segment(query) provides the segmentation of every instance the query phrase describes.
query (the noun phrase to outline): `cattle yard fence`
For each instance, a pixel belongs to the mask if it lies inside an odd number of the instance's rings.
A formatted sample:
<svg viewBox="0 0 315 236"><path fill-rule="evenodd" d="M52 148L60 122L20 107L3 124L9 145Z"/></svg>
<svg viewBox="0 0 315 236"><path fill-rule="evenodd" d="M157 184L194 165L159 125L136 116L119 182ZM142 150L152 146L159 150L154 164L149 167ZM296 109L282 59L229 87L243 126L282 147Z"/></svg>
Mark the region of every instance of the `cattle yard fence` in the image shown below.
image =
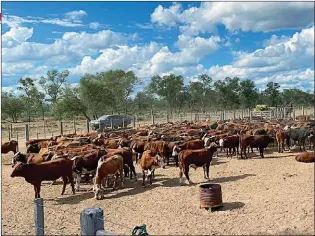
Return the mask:
<svg viewBox="0 0 315 236"><path fill-rule="evenodd" d="M151 110L148 114L138 114L132 117L131 123L126 127L138 127L155 124L160 124L169 122L192 121L199 121L208 120L213 121L234 119L257 120L266 119L264 120L289 119L302 121L312 119L314 119L314 108L303 108L305 107L298 108L282 107L266 111L252 111L249 109L227 110L215 111L200 113L191 112L175 113L170 114L155 112ZM21 124L7 123L2 123L2 141L8 141L12 139L19 141L25 141L36 138L49 138L58 135L72 134L74 133L78 134L82 133L89 132L91 128L87 120L59 121L49 119ZM124 124L123 127L113 127L112 121L111 124L108 128L114 129L119 129L126 128Z"/></svg>
<svg viewBox="0 0 315 236"><path fill-rule="evenodd" d="M146 226L144 225L133 228L125 225L114 222L104 218L104 214L102 209L98 207L92 208L87 208L83 210L80 214L80 235L85 236L97 236L114 235L118 235L108 231L104 229L104 223L109 223L117 226L128 235L137 235L146 236L150 235L146 231ZM44 210L45 208L43 198L36 198L34 201L34 220L35 236L45 236L45 231L48 227L45 227L45 217ZM66 236L67 232L64 232L65 227L59 227L63 229L62 230L55 227L53 235L61 234ZM53 229L47 229L49 236ZM61 209L53 208L54 211L61 211ZM50 206L48 208L52 209Z"/></svg>

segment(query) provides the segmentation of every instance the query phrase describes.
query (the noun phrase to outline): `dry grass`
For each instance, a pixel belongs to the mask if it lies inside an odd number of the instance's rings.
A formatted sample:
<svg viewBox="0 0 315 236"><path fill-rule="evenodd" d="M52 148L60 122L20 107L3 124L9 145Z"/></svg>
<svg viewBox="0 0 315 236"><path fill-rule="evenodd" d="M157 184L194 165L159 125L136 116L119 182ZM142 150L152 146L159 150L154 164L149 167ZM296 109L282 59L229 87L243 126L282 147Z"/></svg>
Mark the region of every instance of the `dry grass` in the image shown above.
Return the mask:
<svg viewBox="0 0 315 236"><path fill-rule="evenodd" d="M269 152L263 160L255 153L252 159L245 160L229 159L222 156L215 160L210 169L210 182L221 184L224 206L222 210L211 213L203 209L199 209L199 192L198 185L188 186L180 186L178 179L178 168L172 166L156 170L156 178L151 188L141 189L141 179L137 182L127 179L124 189L113 192L108 190L108 194L104 200L96 201L92 192L86 191L79 192L75 195L71 195L70 185L66 187L66 195L60 196L62 185L47 186L44 182L41 191L41 195L44 199L45 211L45 224L46 234L80 234L80 213L84 208L95 207L100 207L104 210L105 224L105 229L118 234L131 234L132 229L137 225L146 224L148 232L153 235L216 234L222 235L231 234L253 235L262 234L314 234L314 164L300 163L294 160L295 153L278 153ZM34 195L33 187L22 178L10 178L11 168L10 163L11 153L2 156L2 234L22 235L34 233L33 205ZM196 171L190 169L190 176L195 183L200 183L204 181L201 168ZM86 190L90 189L92 185L81 185ZM127 228L110 223L109 221L125 225ZM136 172L139 173L139 165Z"/></svg>

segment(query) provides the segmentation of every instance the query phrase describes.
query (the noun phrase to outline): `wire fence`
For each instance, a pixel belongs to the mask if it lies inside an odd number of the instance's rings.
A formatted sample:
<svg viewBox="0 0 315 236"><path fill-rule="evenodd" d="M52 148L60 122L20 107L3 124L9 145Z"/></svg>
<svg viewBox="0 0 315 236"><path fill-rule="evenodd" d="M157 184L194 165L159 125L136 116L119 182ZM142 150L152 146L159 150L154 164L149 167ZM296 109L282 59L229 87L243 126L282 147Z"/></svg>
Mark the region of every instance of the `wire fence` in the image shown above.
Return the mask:
<svg viewBox="0 0 315 236"><path fill-rule="evenodd" d="M64 216L69 214L68 210L55 207L53 207L50 205L44 204L44 200L41 198L34 200L35 207L34 211L35 223L33 227L35 231L35 235L67 235L71 234L67 230L67 226L61 223L57 222L53 225L59 229L53 228L46 225L47 218L44 213L46 209L52 210L54 214L47 214L50 216L57 216L57 212ZM116 234L111 233L109 234L116 235L134 235L133 231L138 228L142 234L140 235L146 235L146 231L145 227L141 226L136 226L136 227L128 225L122 223L118 223L114 220L107 217L105 220L102 214L102 217L99 216L94 219L102 222L100 229L106 229L116 227L121 231ZM91 225L89 224L84 224L83 225L81 221L80 226L81 232L73 233L72 231L71 235L86 235L81 233L83 232L89 232L91 229L87 229L85 225ZM132 207L128 206L121 210L126 210L126 208L133 213L138 211ZM150 214L144 213L144 218L151 217L153 216ZM94 225L100 225L99 223L95 222L94 221ZM68 222L68 223L73 225L73 222ZM84 215L84 211L80 213ZM77 212L73 214L78 214ZM52 218L55 220L57 218Z"/></svg>

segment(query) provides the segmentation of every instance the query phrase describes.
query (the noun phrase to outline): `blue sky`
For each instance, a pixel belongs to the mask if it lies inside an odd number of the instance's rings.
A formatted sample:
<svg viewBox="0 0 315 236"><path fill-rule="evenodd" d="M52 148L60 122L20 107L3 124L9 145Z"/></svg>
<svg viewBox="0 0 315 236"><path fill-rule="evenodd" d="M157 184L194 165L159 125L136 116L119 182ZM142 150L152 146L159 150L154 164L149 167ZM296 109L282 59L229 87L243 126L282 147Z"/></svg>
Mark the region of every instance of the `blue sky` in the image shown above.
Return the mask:
<svg viewBox="0 0 315 236"><path fill-rule="evenodd" d="M243 79L251 79L262 90L269 81L279 82L282 88L299 88L304 90L313 89L314 83L314 3L308 2L150 2L2 2L2 62L2 89L15 91L18 79L24 77L40 78L50 69L70 69L69 83L77 83L85 73L92 73L114 69L133 70L146 86L154 74L164 75L171 73L183 75L186 83L204 73L216 80L237 76ZM138 86L137 91L143 86Z"/></svg>

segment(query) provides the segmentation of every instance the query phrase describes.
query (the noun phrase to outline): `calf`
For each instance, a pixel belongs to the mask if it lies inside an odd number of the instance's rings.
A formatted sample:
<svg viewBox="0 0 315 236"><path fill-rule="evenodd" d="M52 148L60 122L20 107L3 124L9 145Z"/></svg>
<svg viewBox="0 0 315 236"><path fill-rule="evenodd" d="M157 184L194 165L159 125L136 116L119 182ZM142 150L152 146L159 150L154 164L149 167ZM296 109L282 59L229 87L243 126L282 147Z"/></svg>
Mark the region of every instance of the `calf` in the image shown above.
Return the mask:
<svg viewBox="0 0 315 236"><path fill-rule="evenodd" d="M283 153L284 149L285 137L285 132L282 130L280 129L276 131L276 138L278 149L278 153Z"/></svg>
<svg viewBox="0 0 315 236"><path fill-rule="evenodd" d="M263 159L264 157L263 152L266 147L267 147L269 143L273 142L273 138L267 135L245 135L241 137L241 158L243 157L242 155L243 151L246 159L247 158L246 151L246 149L248 146L252 148L259 148L260 154Z"/></svg>
<svg viewBox="0 0 315 236"><path fill-rule="evenodd" d="M34 186L35 194L35 198L40 198L40 190L42 181L54 181L61 177L62 177L63 181L63 187L61 195L63 195L68 181L70 182L72 189L73 195L75 192L72 174L72 161L65 158L61 158L53 161L44 162L39 164L30 163L26 164L24 163L18 162L11 173L11 177L24 177L26 181Z"/></svg>
<svg viewBox="0 0 315 236"><path fill-rule="evenodd" d="M6 154L10 152L11 150L15 155L18 151L18 142L14 140L10 140L10 141L5 143L1 145L1 152L2 154Z"/></svg>
<svg viewBox="0 0 315 236"><path fill-rule="evenodd" d="M147 143L144 148L144 150L150 150L155 153L159 154L163 159L163 161L167 160L167 165L169 165L169 155L170 151L167 143L163 141L154 141ZM164 164L162 168L165 168Z"/></svg>
<svg viewBox="0 0 315 236"><path fill-rule="evenodd" d="M78 192L80 188L81 174L86 174L95 173L97 168L97 164L101 156L103 156L105 154L104 150L97 150L83 156L76 156L71 159L73 161L73 165L72 169L76 174L76 189Z"/></svg>
<svg viewBox="0 0 315 236"><path fill-rule="evenodd" d="M108 157L112 155L118 154L122 156L123 157L124 165L124 171L125 177L127 177L129 173L129 168L130 170L130 179L132 179L132 174L136 175L135 176L135 180L137 181L137 177L135 169L133 162L133 155L132 151L128 148L120 148L118 149L106 149L107 154L105 155Z"/></svg>
<svg viewBox="0 0 315 236"><path fill-rule="evenodd" d="M224 147L222 148L227 149L227 157L228 157L230 153L231 157L236 153L236 154L238 158L239 151L239 147L240 139L238 135L234 135L232 136L228 136L224 138L219 140L220 147ZM233 153L231 153L231 151L233 148Z"/></svg>
<svg viewBox="0 0 315 236"><path fill-rule="evenodd" d="M154 178L154 173L155 169L165 165L164 164L163 159L156 153L155 153L150 150L145 150L147 151L144 151L143 155L140 161L140 165L142 170L143 176L143 180L142 187L145 187L145 176L146 178L146 175L150 182L149 185L150 187L152 184L152 178Z"/></svg>
<svg viewBox="0 0 315 236"><path fill-rule="evenodd" d="M296 161L300 162L309 163L315 162L315 153L313 152L304 152L299 154L295 157Z"/></svg>
<svg viewBox="0 0 315 236"><path fill-rule="evenodd" d="M94 180L94 185L95 199L99 199L103 197L102 190L102 180L104 179L108 179L109 174L110 175L114 175L115 177L114 186L113 184L113 189L115 189L115 186L117 177L116 173L119 172L121 183L121 187L123 187L124 178L123 175L123 159L121 155L116 154L116 155L111 156L106 158L100 158L100 159L97 166L96 173Z"/></svg>
<svg viewBox="0 0 315 236"><path fill-rule="evenodd" d="M196 171L197 167L199 167L203 166L204 173L204 177L205 179L209 179L209 170L213 155L217 150L217 146L218 145L213 142L208 147L204 149L194 150L183 150L179 155L179 163L180 169L179 178L180 184L182 183L182 179L183 173L183 171L190 185L192 182L189 178L189 167L193 167Z"/></svg>
<svg viewBox="0 0 315 236"><path fill-rule="evenodd" d="M43 155L36 153L32 153L24 154L20 152L17 152L12 158L12 167L14 167L17 162L28 163L33 163L38 164L47 161L51 160L52 156L53 156L52 153L48 153L44 155Z"/></svg>

